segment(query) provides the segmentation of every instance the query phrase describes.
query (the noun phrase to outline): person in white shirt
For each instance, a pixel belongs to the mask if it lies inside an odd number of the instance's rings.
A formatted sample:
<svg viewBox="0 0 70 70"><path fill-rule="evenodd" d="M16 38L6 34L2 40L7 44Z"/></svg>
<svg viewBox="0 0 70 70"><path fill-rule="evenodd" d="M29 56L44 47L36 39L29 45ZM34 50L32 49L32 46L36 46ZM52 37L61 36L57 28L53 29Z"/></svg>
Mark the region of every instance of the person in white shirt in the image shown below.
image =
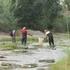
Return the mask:
<svg viewBox="0 0 70 70"><path fill-rule="evenodd" d="M48 36L49 46L51 47L55 47L54 42L53 36L52 32L48 30L44 30L45 34L46 37L47 35L46 39Z"/></svg>

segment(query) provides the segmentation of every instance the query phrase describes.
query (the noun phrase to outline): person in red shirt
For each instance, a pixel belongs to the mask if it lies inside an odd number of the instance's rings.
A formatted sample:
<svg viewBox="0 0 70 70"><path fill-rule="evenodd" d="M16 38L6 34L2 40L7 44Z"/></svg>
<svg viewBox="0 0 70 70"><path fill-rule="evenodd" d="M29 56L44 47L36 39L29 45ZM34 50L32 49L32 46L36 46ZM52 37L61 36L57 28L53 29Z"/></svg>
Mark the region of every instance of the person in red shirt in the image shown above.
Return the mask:
<svg viewBox="0 0 70 70"><path fill-rule="evenodd" d="M27 40L27 28L25 27L24 27L21 29L22 39L21 41L23 45L23 42L26 46Z"/></svg>

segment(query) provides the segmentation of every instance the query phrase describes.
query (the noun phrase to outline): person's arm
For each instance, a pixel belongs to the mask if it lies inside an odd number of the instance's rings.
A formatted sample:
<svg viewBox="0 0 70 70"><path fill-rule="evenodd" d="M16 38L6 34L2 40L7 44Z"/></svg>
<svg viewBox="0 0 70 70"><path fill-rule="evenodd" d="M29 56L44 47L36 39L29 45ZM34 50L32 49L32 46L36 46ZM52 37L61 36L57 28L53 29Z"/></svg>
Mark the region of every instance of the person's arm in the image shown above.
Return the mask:
<svg viewBox="0 0 70 70"><path fill-rule="evenodd" d="M32 34L30 33L28 33L26 34L32 36Z"/></svg>
<svg viewBox="0 0 70 70"><path fill-rule="evenodd" d="M27 35L33 36L32 35L30 32L29 33L27 29Z"/></svg>

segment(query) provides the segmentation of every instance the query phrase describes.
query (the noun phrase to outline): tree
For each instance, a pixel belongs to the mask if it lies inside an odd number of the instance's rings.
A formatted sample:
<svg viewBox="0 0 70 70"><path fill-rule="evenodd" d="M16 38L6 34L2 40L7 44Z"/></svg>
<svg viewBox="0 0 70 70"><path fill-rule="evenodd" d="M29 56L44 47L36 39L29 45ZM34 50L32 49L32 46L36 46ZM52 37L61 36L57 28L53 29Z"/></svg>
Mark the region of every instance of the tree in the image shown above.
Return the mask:
<svg viewBox="0 0 70 70"><path fill-rule="evenodd" d="M18 21L17 25L21 27L26 26L29 28L42 30L43 29L48 27L50 29L54 28L53 27L53 25L54 21L59 14L59 12L61 9L61 7L59 3L59 0L16 0L15 3L16 1L15 5L16 9L15 7L14 15L16 19L18 19L17 23Z"/></svg>
<svg viewBox="0 0 70 70"><path fill-rule="evenodd" d="M0 0L0 31L6 31L7 32L12 29L15 28L15 19L13 15L13 12L11 10L12 5L10 4L12 4L12 0ZM5 27L6 27L6 28L5 29Z"/></svg>
<svg viewBox="0 0 70 70"><path fill-rule="evenodd" d="M64 0L66 5L67 5L68 10L70 11L70 0Z"/></svg>

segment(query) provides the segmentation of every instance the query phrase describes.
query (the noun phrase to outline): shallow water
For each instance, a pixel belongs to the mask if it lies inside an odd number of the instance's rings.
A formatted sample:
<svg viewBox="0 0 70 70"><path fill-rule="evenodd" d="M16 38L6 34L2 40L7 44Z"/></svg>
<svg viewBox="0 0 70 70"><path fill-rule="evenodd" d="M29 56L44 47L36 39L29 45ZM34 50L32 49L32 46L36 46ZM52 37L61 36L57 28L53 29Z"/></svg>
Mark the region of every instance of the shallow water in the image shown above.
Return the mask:
<svg viewBox="0 0 70 70"><path fill-rule="evenodd" d="M33 47L32 49L33 44L32 46L30 45L29 47L30 49L19 49L8 51L0 51L0 55L3 56L4 56L4 58L0 58L0 68L1 66L3 70L6 70L6 69L4 69L4 66L8 68L7 69L8 70L8 69L11 70L49 70L50 65L56 62L60 59L64 57L65 55L66 54L62 51L64 50L57 47L56 50L53 50L49 48L45 47L43 47L39 48L39 47L34 49ZM31 46L31 48L30 47Z"/></svg>

